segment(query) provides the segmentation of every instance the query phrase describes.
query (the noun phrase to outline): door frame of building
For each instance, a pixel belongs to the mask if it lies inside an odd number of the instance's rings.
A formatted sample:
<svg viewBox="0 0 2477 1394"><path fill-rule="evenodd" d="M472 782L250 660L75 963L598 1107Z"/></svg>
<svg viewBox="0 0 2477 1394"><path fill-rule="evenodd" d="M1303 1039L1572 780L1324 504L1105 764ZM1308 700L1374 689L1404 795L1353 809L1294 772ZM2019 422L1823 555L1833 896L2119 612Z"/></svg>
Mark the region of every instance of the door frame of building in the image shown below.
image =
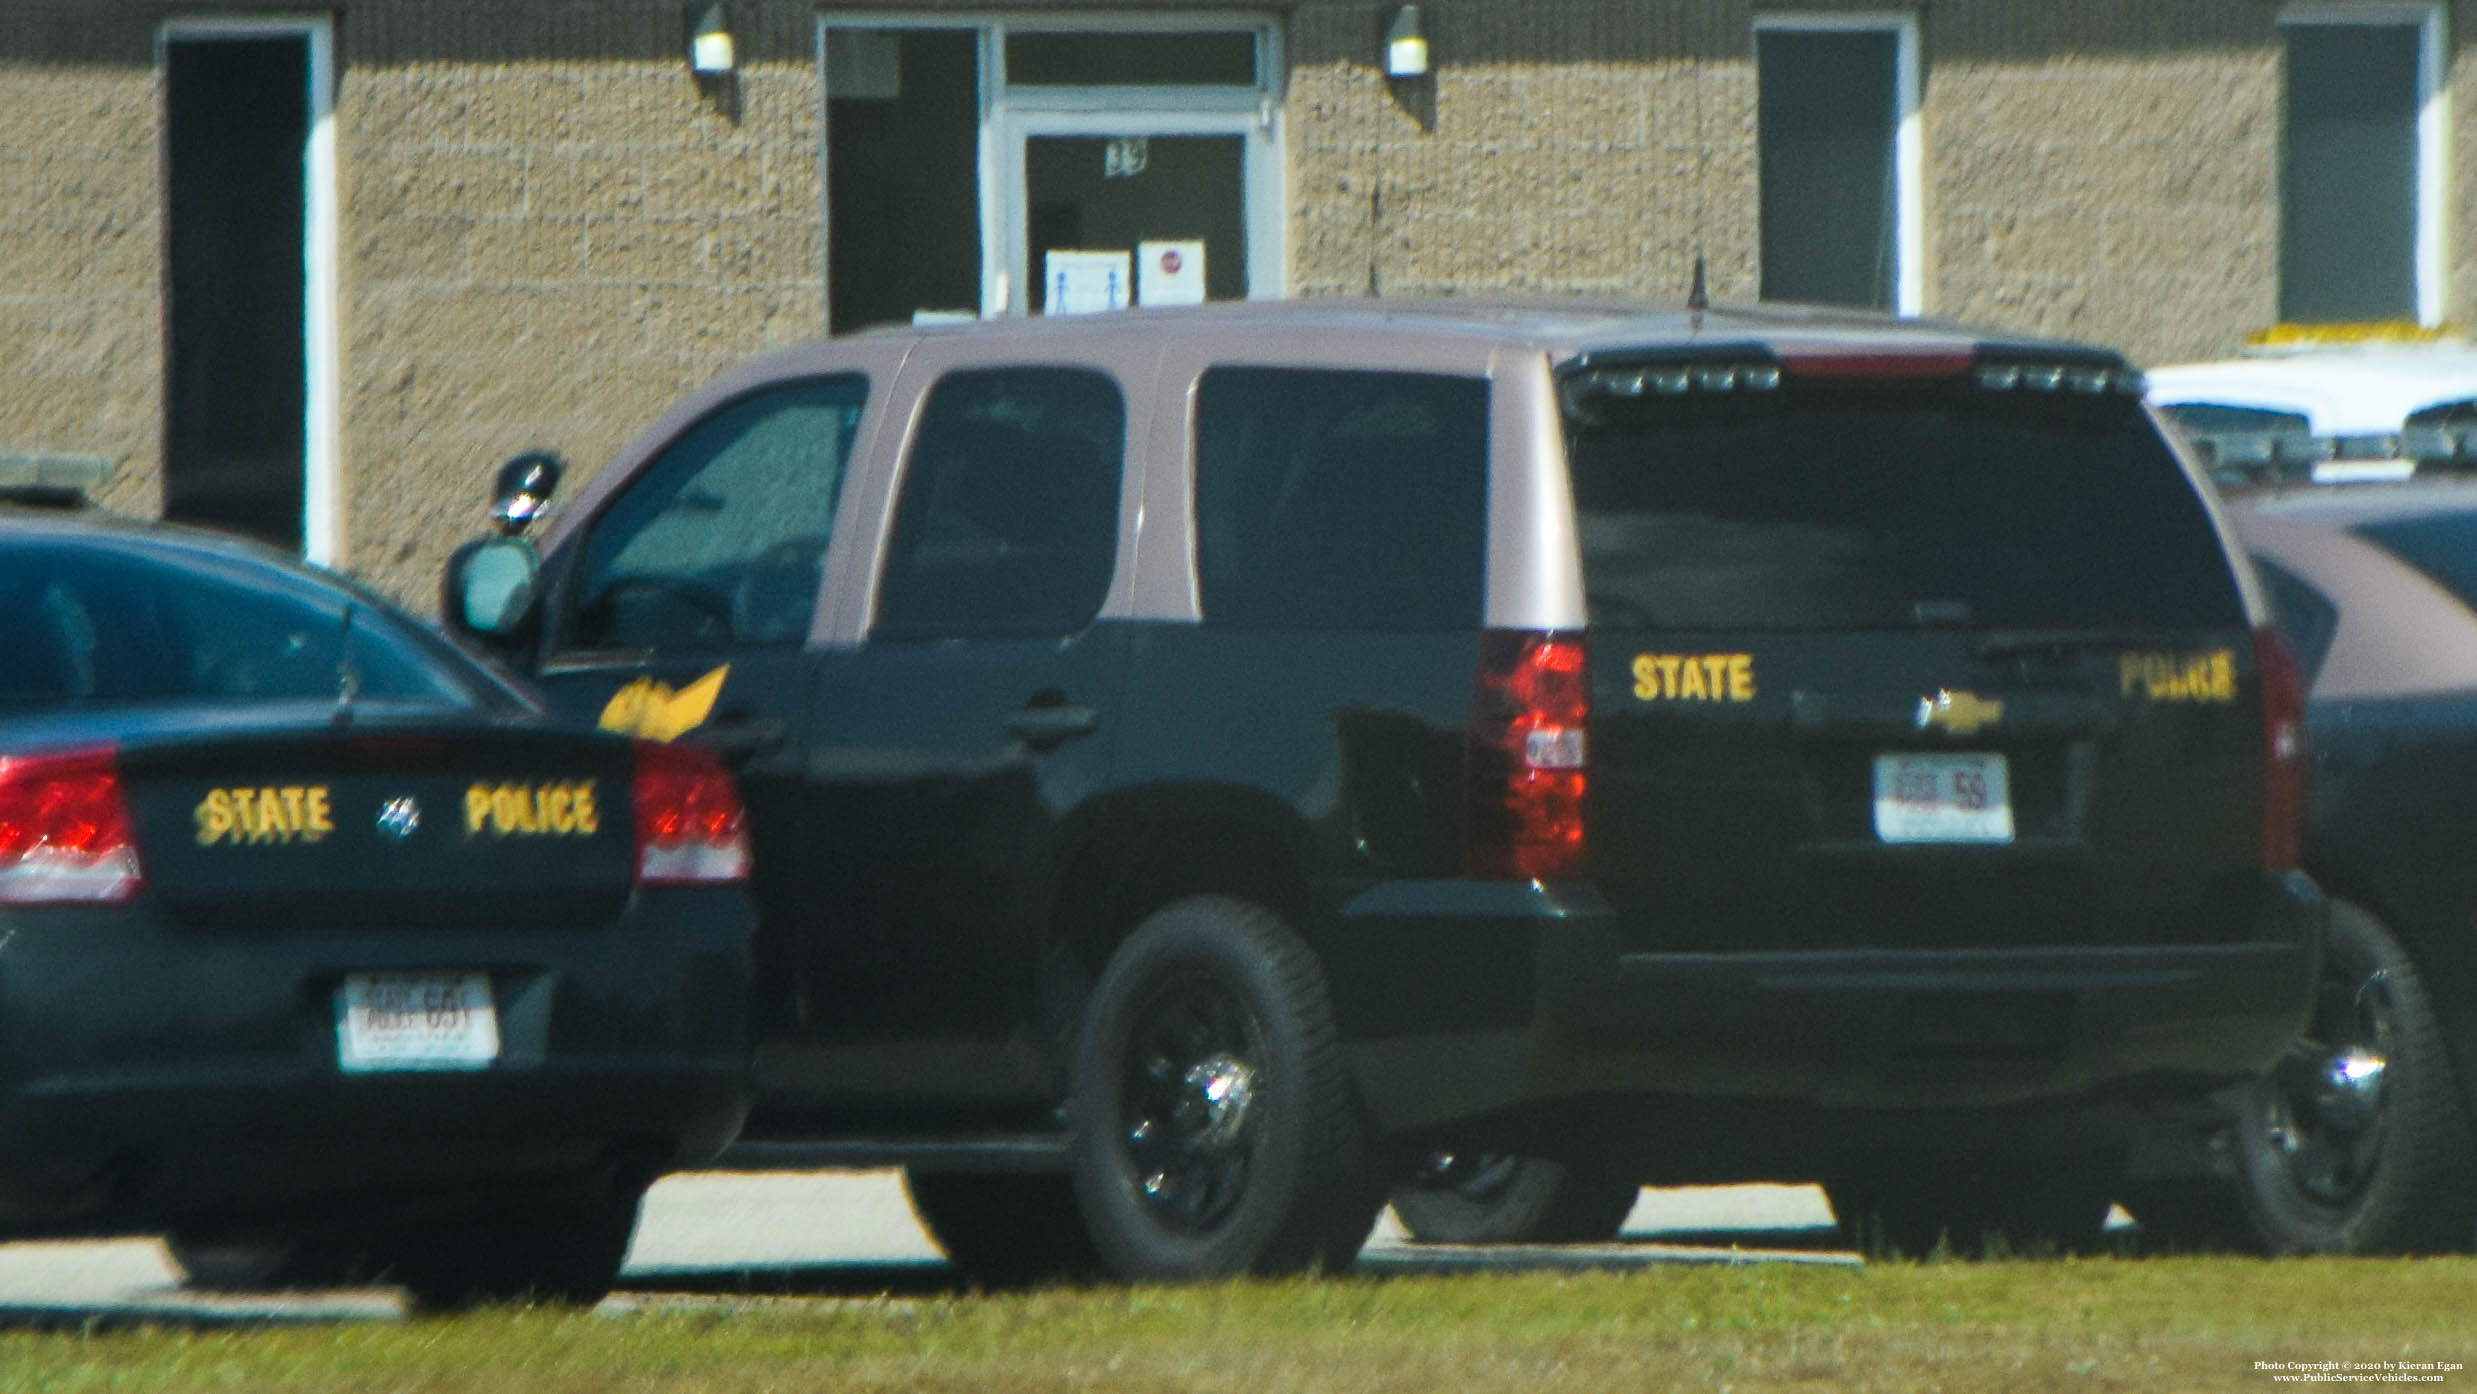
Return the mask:
<svg viewBox="0 0 2477 1394"><path fill-rule="evenodd" d="M304 405L303 553L308 560L323 565L341 565L345 553L339 465L338 218L334 107L335 79L334 23L328 16L240 15L174 17L158 30L155 57L159 87L174 43L299 37L307 43L309 130L304 149ZM168 188L168 181L159 175L158 187Z"/></svg>
<svg viewBox="0 0 2477 1394"><path fill-rule="evenodd" d="M2408 3L2335 3L2321 1L2285 6L2276 17L2283 57L2286 29L2317 26L2400 27L2419 30L2417 143L2412 267L2418 323L2427 327L2441 326L2446 318L2449 257L2450 98L2447 83L2448 47L2444 5L2413 0Z"/></svg>
<svg viewBox="0 0 2477 1394"><path fill-rule="evenodd" d="M1751 24L1749 59L1760 62L1756 49L1762 33L1891 33L1896 44L1894 149L1891 174L1894 180L1894 290L1892 310L1900 315L1919 315L1926 311L1925 160L1918 14L1906 11L1838 13L1787 13L1758 15Z"/></svg>
<svg viewBox="0 0 2477 1394"><path fill-rule="evenodd" d="M1286 74L1279 22L1258 11L1157 14L1098 11L1026 14L993 11L944 14L843 12L818 16L819 85L827 101L826 50L835 29L930 29L976 33L980 71L978 165L982 257L980 314L985 318L1025 314L1029 299L1024 144L1027 139L1048 136L1146 136L1237 135L1244 140L1242 203L1246 242L1248 299L1281 299L1289 284L1288 207L1281 106ZM1004 45L1009 32L1175 33L1243 31L1255 34L1257 82L1253 88L1197 86L1014 86L1005 82Z"/></svg>

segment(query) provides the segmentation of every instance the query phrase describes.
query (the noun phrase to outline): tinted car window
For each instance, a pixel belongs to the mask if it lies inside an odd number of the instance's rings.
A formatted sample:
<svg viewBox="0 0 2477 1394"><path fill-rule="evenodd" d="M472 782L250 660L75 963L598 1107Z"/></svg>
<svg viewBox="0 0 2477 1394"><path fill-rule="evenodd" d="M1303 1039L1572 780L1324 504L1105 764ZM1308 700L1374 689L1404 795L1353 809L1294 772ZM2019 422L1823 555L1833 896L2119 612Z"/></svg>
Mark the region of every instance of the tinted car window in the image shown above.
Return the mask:
<svg viewBox="0 0 2477 1394"><path fill-rule="evenodd" d="M95 543L11 542L0 554L0 707L95 702L260 699L337 699L349 678L356 698L472 708L483 703L486 684L457 671L461 662L361 596L277 569L207 552L165 552Z"/></svg>
<svg viewBox="0 0 2477 1394"><path fill-rule="evenodd" d="M2387 551L2444 588L2469 607L2477 610L2477 513L2460 512L2432 514L2359 524L2351 531Z"/></svg>
<svg viewBox="0 0 2477 1394"><path fill-rule="evenodd" d="M2192 486L2146 418L2133 404L1949 391L1869 392L1788 389L1755 403L1650 405L1613 422L1572 424L1572 472L1592 624L1722 629L1897 628L1929 623L2013 627L2242 625L2242 609L2217 536Z"/></svg>
<svg viewBox="0 0 2477 1394"><path fill-rule="evenodd" d="M1110 377L1083 369L1025 368L954 373L931 389L906 465L881 581L873 637L884 639L1057 637L1079 631L1096 615L1109 587L1114 561L1125 428L1125 403Z"/></svg>
<svg viewBox="0 0 2477 1394"><path fill-rule="evenodd" d="M737 400L693 426L617 498L591 527L567 641L578 648L634 648L798 645L813 615L839 489L868 390L864 378L843 376L790 384Z"/></svg>
<svg viewBox="0 0 2477 1394"><path fill-rule="evenodd" d="M2334 640L2338 622L2337 606L2320 590L2295 573L2257 553L2253 559L2278 626L2298 660L2309 686L2320 670Z"/></svg>
<svg viewBox="0 0 2477 1394"><path fill-rule="evenodd" d="M1199 579L1204 623L1235 628L1450 630L1479 624L1484 580L1488 389L1485 379L1384 372L1226 368L1205 373L1197 395L1195 456Z"/></svg>

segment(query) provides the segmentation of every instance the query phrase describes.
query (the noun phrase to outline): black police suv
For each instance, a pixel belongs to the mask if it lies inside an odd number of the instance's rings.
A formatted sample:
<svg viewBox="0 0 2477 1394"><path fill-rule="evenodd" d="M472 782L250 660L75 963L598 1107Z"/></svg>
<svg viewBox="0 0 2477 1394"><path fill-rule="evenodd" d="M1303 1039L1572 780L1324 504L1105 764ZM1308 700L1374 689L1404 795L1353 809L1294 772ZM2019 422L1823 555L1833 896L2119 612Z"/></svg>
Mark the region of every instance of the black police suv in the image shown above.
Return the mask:
<svg viewBox="0 0 2477 1394"><path fill-rule="evenodd" d="M2223 1155L2237 1205L2215 1217L2208 1196L2172 1195L2167 1227L2180 1238L2230 1240L2274 1252L2372 1253L2467 1250L2477 1234L2477 938L2477 871L2463 851L2477 835L2477 491L2464 477L2408 483L2266 490L2240 495L2229 509L2308 679L2307 729L2313 782L2304 838L2303 863L2334 898L2330 938L2307 1026L2264 1077L2231 1093Z"/></svg>
<svg viewBox="0 0 2477 1394"><path fill-rule="evenodd" d="M745 893L749 840L729 773L708 753L565 727L431 630L354 586L248 543L69 508L0 508L0 1222L7 1237L168 1231L172 1254L206 1287L394 1280L430 1306L518 1295L590 1301L613 1283L645 1188L658 1173L711 1158L739 1128L748 1104L745 1010L754 915Z"/></svg>
<svg viewBox="0 0 2477 1394"><path fill-rule="evenodd" d="M928 1229L983 1278L1077 1270L1177 1278L1347 1262L1388 1194L1421 1238L1606 1237L1644 1182L1821 1178L1846 1222L1908 1244L1989 1230L2095 1236L2131 1143L2277 1058L2305 1020L2326 908L2296 863L2303 774L2296 672L2208 494L2141 404L2139 376L2110 353L1935 324L1797 310L1366 301L1274 303L870 332L758 359L689 397L590 482L544 534L469 547L446 576L447 610L579 718L724 752L742 774L756 853L758 1102L731 1164L901 1165Z"/></svg>

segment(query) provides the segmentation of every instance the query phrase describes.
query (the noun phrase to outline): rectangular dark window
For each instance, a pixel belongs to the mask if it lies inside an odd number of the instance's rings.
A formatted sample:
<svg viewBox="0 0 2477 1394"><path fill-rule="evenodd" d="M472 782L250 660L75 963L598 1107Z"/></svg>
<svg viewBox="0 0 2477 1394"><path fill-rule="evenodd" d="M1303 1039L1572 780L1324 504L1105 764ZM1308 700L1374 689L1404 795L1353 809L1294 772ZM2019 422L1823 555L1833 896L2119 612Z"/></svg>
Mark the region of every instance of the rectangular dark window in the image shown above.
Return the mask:
<svg viewBox="0 0 2477 1394"><path fill-rule="evenodd" d="M1897 144L1900 121L1900 33L1894 30L1764 28L1757 33L1761 293L1762 298L1898 309L1900 231Z"/></svg>
<svg viewBox="0 0 2477 1394"><path fill-rule="evenodd" d="M304 37L174 39L165 56L167 250L169 262L164 510L170 519L240 532L289 551L303 547L307 430L305 152L310 130L310 43Z"/></svg>
<svg viewBox="0 0 2477 1394"><path fill-rule="evenodd" d="M1005 42L1006 81L1012 85L1077 86L1255 86L1257 79L1255 34L1245 31L1153 33L1041 32L1010 33Z"/></svg>
<svg viewBox="0 0 2477 1394"><path fill-rule="evenodd" d="M1114 570L1126 417L1124 401L1113 379L1088 369L1032 367L958 372L939 381L927 399L904 471L882 573L873 638L902 640L1056 638L1079 633L1098 614Z"/></svg>
<svg viewBox="0 0 2477 1394"><path fill-rule="evenodd" d="M1433 631L1475 628L1481 622L1486 523L1488 384L1484 379L1438 375L1318 369L1218 368L1203 374L1196 409L1197 564L1205 624L1250 629Z"/></svg>
<svg viewBox="0 0 2477 1394"><path fill-rule="evenodd" d="M2137 404L2121 399L2068 403L1954 389L1831 390L1790 388L1757 404L1648 406L1608 425L1570 421L1572 472L1591 624L1603 628L1761 630L1960 627L2073 628L2091 625L2240 626L2244 619L2224 552L2194 488Z"/></svg>
<svg viewBox="0 0 2477 1394"><path fill-rule="evenodd" d="M2281 171L2280 317L2294 323L2411 319L2418 317L2417 255L2421 27L2416 24L2298 23L2285 27L2286 110Z"/></svg>
<svg viewBox="0 0 2477 1394"><path fill-rule="evenodd" d="M978 34L973 30L877 30L834 28L826 35L829 326L835 333L881 323L906 323L922 310L977 314L982 303L978 152L980 108Z"/></svg>

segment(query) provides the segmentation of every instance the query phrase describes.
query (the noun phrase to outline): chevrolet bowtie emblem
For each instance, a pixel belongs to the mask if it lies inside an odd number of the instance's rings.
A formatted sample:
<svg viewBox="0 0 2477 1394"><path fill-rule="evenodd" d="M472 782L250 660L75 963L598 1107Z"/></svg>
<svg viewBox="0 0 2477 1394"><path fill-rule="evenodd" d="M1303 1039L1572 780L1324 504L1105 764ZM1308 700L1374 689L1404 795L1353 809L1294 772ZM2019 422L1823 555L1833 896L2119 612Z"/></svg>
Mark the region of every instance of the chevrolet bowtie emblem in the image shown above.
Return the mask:
<svg viewBox="0 0 2477 1394"><path fill-rule="evenodd" d="M2000 700L1984 699L1971 692L1944 689L1929 697L1921 697L1916 712L1916 725L1921 731L1939 726L1953 736L1967 736L2002 719L2005 704Z"/></svg>

